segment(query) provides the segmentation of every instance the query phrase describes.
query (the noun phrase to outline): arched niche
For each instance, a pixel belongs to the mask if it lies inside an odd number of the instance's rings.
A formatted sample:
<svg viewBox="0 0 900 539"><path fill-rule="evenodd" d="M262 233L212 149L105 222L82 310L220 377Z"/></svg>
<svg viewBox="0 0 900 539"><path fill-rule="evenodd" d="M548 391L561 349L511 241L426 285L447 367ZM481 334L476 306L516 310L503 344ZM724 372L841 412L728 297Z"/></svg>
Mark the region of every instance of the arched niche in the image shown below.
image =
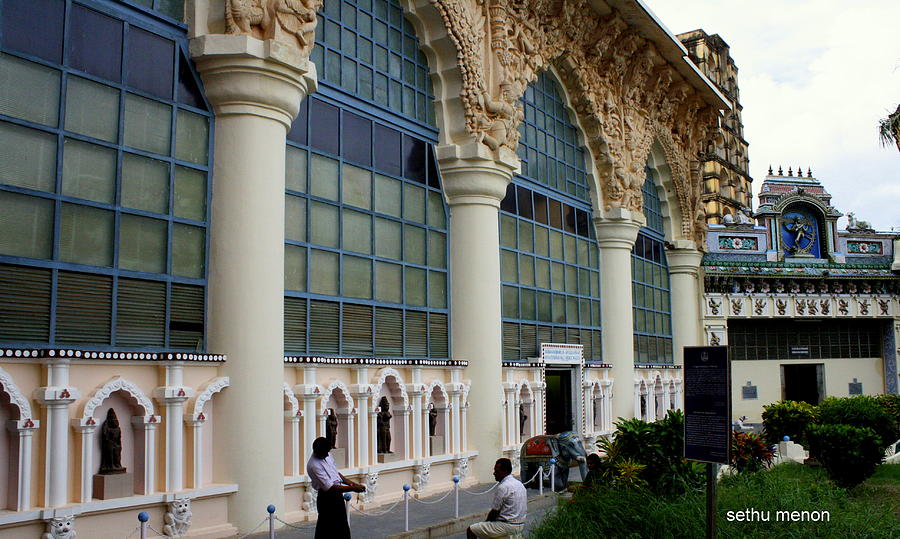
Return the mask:
<svg viewBox="0 0 900 539"><path fill-rule="evenodd" d="M354 404L348 388L343 382L334 381L327 388L320 400L320 417L321 425L320 432L322 436L327 436L329 422L336 427L336 434L335 445L330 454L339 468L351 467L353 463L352 449L355 445L353 422Z"/></svg>
<svg viewBox="0 0 900 539"><path fill-rule="evenodd" d="M376 441L376 451L380 462L400 460L405 460L409 458L409 440L408 436L410 415L409 403L403 379L397 370L388 368L382 371L375 385L377 389L376 408L377 416L375 437ZM389 426L390 441L387 447L380 447L379 440L384 425ZM385 402L390 414L389 418L383 415Z"/></svg>
<svg viewBox="0 0 900 539"><path fill-rule="evenodd" d="M599 380L594 380L589 389L589 396L592 413L592 422L591 429L595 432L602 432L604 429L604 418L605 414L604 405L604 393L603 388Z"/></svg>
<svg viewBox="0 0 900 539"><path fill-rule="evenodd" d="M827 258L826 216L818 206L802 200L798 200L785 205L782 210L779 219L779 247L783 252L785 257L806 258Z"/></svg>
<svg viewBox="0 0 900 539"><path fill-rule="evenodd" d="M683 205L688 194L683 192L684 188L679 185L686 180L675 176L679 174L671 163L675 158L674 143L668 137L660 136L652 144L646 163L646 167L649 172L645 181L651 181L660 201L660 207L663 223L665 239L671 242L689 239L684 232Z"/></svg>
<svg viewBox="0 0 900 539"><path fill-rule="evenodd" d="M301 453L302 449L302 431L300 423L303 419L298 400L287 382L283 382L283 401L284 431L283 435L284 453L284 474L291 477L299 475L302 471Z"/></svg>
<svg viewBox="0 0 900 539"><path fill-rule="evenodd" d="M665 397L665 389L660 375L656 375L653 386L653 391L652 400L654 408L654 415L657 421L665 416L667 409L667 405Z"/></svg>
<svg viewBox="0 0 900 539"><path fill-rule="evenodd" d="M534 428L535 422L535 400L533 392L527 380L522 380L517 392L517 399L518 409L517 416L519 419L519 423L516 427L520 442L526 440L537 433Z"/></svg>
<svg viewBox="0 0 900 539"><path fill-rule="evenodd" d="M423 423L424 427L425 445L429 456L442 455L449 452L450 434L450 405L447 394L442 382L435 379L427 389Z"/></svg>
<svg viewBox="0 0 900 539"><path fill-rule="evenodd" d="M31 406L29 400L19 389L9 373L0 368L0 510L7 509L15 511L23 511L31 508L31 478L33 433L38 429L39 422L33 419Z"/></svg>
<svg viewBox="0 0 900 539"><path fill-rule="evenodd" d="M194 488L198 488L215 483L215 463L216 459L215 442L216 432L222 432L221 426L224 419L216 412L215 395L226 389L230 384L230 377L217 377L208 382L199 390L190 413L185 417L185 421L192 430L192 436L188 437L188 449L186 453L189 460L185 469L190 471L190 485Z"/></svg>

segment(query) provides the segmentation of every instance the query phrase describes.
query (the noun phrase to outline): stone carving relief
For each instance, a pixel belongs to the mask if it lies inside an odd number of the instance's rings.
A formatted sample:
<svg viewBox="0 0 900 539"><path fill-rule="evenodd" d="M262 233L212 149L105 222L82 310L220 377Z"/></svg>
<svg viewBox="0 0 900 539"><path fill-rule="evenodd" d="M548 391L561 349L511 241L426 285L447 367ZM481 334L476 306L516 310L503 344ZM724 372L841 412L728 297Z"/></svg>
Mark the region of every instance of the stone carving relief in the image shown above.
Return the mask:
<svg viewBox="0 0 900 539"><path fill-rule="evenodd" d="M455 461L454 465L453 474L459 477L460 482L464 481L464 480L468 473L469 467L468 457L462 457Z"/></svg>
<svg viewBox="0 0 900 539"><path fill-rule="evenodd" d="M361 494L363 503L371 502L375 497L378 485L378 471L366 473L364 476L364 484L366 488L365 492Z"/></svg>
<svg viewBox="0 0 900 539"><path fill-rule="evenodd" d="M183 498L169 502L167 511L164 517L165 523L163 529L163 534L167 537L184 537L187 533L191 525L192 512L191 509L191 500L187 498Z"/></svg>
<svg viewBox="0 0 900 539"><path fill-rule="evenodd" d="M415 490L420 491L425 489L430 479L430 463L425 463L416 466L414 470L413 487Z"/></svg>
<svg viewBox="0 0 900 539"><path fill-rule="evenodd" d="M46 531L41 535L41 539L75 539L77 535L74 525L74 515L52 518L46 521Z"/></svg>
<svg viewBox="0 0 900 539"><path fill-rule="evenodd" d="M827 300L820 300L820 305L822 314L824 315L828 315L830 310L830 302Z"/></svg>
<svg viewBox="0 0 900 539"><path fill-rule="evenodd" d="M732 313L735 315L740 315L742 310L743 302L739 299L732 299L731 302Z"/></svg>
<svg viewBox="0 0 900 539"><path fill-rule="evenodd" d="M120 390L124 391L132 397L143 410L144 414L148 416L154 416L154 408L152 403L135 384L121 377L117 376L105 384L95 392L85 405L82 421L86 423L88 419L93 418L93 412L99 406L113 393Z"/></svg>
<svg viewBox="0 0 900 539"><path fill-rule="evenodd" d="M721 305L721 301L717 301L714 299L710 299L708 303L710 310L710 311L712 315L718 315L719 313L719 309Z"/></svg>
<svg viewBox="0 0 900 539"><path fill-rule="evenodd" d="M776 301L776 305L778 312L779 315L785 315L786 310L787 306L787 302L781 299L777 299Z"/></svg>
<svg viewBox="0 0 900 539"><path fill-rule="evenodd" d="M839 310L840 314L845 315L845 316L849 314L849 304L848 300L840 299L838 303L839 303Z"/></svg>
<svg viewBox="0 0 900 539"><path fill-rule="evenodd" d="M889 302L887 300L883 300L879 299L878 302L879 308L881 312L881 315L888 315L889 306Z"/></svg>
<svg viewBox="0 0 900 539"><path fill-rule="evenodd" d="M756 315L762 315L765 307L765 303L763 299L759 298L755 300L754 307L754 311Z"/></svg>
<svg viewBox="0 0 900 539"><path fill-rule="evenodd" d="M288 46L297 48L304 57L308 56L314 44L315 29L317 22L316 13L323 5L323 0L225 0L225 29L227 34L243 34L265 40L272 39Z"/></svg>

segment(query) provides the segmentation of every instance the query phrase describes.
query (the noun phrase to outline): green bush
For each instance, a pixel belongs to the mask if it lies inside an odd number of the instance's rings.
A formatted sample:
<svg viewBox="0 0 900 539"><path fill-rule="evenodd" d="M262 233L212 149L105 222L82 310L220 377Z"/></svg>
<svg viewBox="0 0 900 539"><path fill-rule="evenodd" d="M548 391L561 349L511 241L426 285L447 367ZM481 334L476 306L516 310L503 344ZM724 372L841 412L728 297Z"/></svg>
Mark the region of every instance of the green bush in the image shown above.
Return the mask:
<svg viewBox="0 0 900 539"><path fill-rule="evenodd" d="M753 433L747 433L737 432L733 434L731 446L731 465L739 472L754 472L765 468L772 461L774 454L772 450L762 439L760 435Z"/></svg>
<svg viewBox="0 0 900 539"><path fill-rule="evenodd" d="M871 476L884 457L884 449L876 432L867 427L860 427L844 424L811 425L807 430L810 451L821 463L834 483L845 488L851 488L861 483Z"/></svg>
<svg viewBox="0 0 900 539"><path fill-rule="evenodd" d="M900 431L900 394L885 394L874 397L877 403L892 417L896 428Z"/></svg>
<svg viewBox="0 0 900 539"><path fill-rule="evenodd" d="M791 440L805 446L805 429L816 421L816 408L808 403L786 400L764 406L764 411L762 415L764 430L764 438L767 444L773 444L781 442L784 436L789 436Z"/></svg>
<svg viewBox="0 0 900 539"><path fill-rule="evenodd" d="M880 403L875 398L868 396L856 396L845 398L828 397L818 407L818 417L816 423L824 425L851 425L857 427L866 427L872 430L878 437L878 443L882 451L898 439L898 430L894 420ZM811 455L816 456L815 452L811 451Z"/></svg>

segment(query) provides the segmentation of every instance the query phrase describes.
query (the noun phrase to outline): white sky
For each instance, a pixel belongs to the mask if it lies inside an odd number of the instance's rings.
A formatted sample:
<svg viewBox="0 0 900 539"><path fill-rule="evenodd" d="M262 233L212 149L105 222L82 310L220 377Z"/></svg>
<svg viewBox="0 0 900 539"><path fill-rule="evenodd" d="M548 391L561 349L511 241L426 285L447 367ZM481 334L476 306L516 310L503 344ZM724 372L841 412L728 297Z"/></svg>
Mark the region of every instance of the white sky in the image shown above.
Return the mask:
<svg viewBox="0 0 900 539"><path fill-rule="evenodd" d="M770 165L777 171L778 166L810 168L832 196L832 203L841 213L854 212L859 220L867 220L878 230L900 229L900 154L896 146L882 147L877 134L877 121L893 111L900 102L900 37L896 28L900 17L900 3L896 0L691 0L643 0L672 32L677 34L702 27L708 34L718 34L727 42L738 69L738 81L754 191L756 195ZM841 218L838 228L844 228L847 218Z"/></svg>

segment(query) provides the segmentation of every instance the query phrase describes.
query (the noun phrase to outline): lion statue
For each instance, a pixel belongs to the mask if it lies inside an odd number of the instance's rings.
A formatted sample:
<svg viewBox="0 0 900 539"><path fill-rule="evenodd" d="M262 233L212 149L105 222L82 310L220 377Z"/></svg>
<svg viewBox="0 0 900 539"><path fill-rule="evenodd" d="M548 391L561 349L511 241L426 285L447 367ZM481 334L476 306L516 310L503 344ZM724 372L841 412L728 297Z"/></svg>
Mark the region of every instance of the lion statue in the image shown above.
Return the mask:
<svg viewBox="0 0 900 539"><path fill-rule="evenodd" d="M77 534L74 528L74 515L52 518L46 521L47 530L42 534L41 539L75 539Z"/></svg>
<svg viewBox="0 0 900 539"><path fill-rule="evenodd" d="M191 524L192 511L190 510L191 504L190 498L176 499L168 504L169 511L165 513L164 520L163 534L167 537L183 537L187 532Z"/></svg>

